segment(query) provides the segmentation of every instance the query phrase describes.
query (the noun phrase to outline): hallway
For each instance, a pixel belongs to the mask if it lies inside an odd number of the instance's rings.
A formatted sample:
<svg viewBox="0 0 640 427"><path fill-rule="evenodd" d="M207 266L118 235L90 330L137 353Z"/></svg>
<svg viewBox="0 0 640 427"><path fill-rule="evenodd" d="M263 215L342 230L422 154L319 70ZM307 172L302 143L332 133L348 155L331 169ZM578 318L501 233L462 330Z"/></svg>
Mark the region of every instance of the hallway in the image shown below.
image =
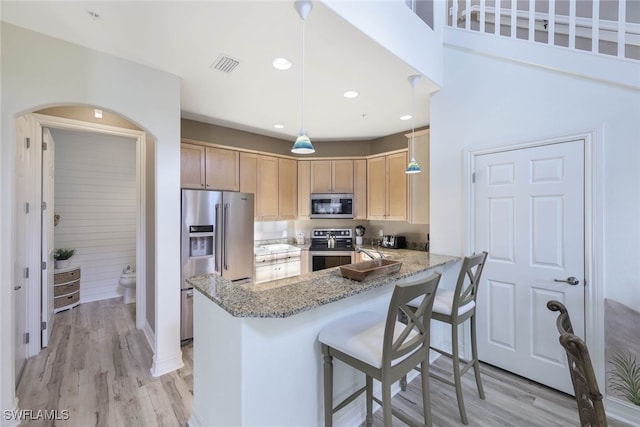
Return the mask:
<svg viewBox="0 0 640 427"><path fill-rule="evenodd" d="M56 314L50 345L34 358L29 359L17 392L20 408L33 411L58 409L60 418L65 414L60 411L68 410L68 421L58 421L55 425L84 426L185 426L190 414L192 386L191 345L182 348L186 354L184 367L178 371L156 378L151 375L152 353L142 331L135 329L135 304L124 305L120 297L80 305L76 308ZM54 424L50 421L38 420L20 424L24 426L49 426Z"/></svg>

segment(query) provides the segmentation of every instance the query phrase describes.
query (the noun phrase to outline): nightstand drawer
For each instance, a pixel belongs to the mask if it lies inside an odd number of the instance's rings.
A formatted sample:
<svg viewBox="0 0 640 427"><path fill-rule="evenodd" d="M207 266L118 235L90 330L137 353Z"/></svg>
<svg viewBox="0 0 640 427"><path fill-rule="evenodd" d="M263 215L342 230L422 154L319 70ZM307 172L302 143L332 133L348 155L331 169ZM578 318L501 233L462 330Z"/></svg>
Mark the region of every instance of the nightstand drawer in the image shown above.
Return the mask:
<svg viewBox="0 0 640 427"><path fill-rule="evenodd" d="M54 298L54 309L56 309L68 306L77 303L79 300L80 295L79 292L75 293Z"/></svg>
<svg viewBox="0 0 640 427"><path fill-rule="evenodd" d="M81 274L79 268L73 270L65 272L57 273L54 274L54 284L60 284L75 281L79 279Z"/></svg>
<svg viewBox="0 0 640 427"><path fill-rule="evenodd" d="M61 285L54 286L54 297L59 297L57 296L65 295L78 291L80 288L80 282L81 281L77 280L76 281L69 283Z"/></svg>

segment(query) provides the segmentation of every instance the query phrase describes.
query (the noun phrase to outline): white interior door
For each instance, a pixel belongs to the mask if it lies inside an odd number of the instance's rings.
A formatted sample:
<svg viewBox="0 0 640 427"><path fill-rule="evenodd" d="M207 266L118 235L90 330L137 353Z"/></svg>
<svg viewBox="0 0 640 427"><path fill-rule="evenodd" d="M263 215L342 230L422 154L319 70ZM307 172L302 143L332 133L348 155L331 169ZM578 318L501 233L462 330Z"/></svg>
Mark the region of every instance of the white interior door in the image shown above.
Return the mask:
<svg viewBox="0 0 640 427"><path fill-rule="evenodd" d="M579 140L475 156L474 165L475 176L474 193L474 251L487 250L489 254L478 298L478 351L481 360L562 391L573 394L565 353L559 342L555 321L557 314L549 311L546 306L548 300L558 300L567 307L576 333L584 338L584 285L585 281L584 206L584 142ZM578 285L562 282L570 277L578 278Z"/></svg>
<svg viewBox="0 0 640 427"><path fill-rule="evenodd" d="M49 128L42 128L42 228L41 253L43 265L41 281L41 320L43 326L41 329L41 344L43 348L48 346L48 342L53 324L54 293L53 289L54 285L54 261L53 257L54 247L54 154L54 141Z"/></svg>
<svg viewBox="0 0 640 427"><path fill-rule="evenodd" d="M27 236L27 219L28 185L27 181L30 161L29 157L30 153L26 144L29 124L26 118L21 117L16 120L16 136L14 177L15 187L14 200L15 230L13 246L14 246L14 265L13 302L12 307L14 319L15 365L16 384L19 379L25 364L28 352L27 343L27 324L26 273L28 259Z"/></svg>

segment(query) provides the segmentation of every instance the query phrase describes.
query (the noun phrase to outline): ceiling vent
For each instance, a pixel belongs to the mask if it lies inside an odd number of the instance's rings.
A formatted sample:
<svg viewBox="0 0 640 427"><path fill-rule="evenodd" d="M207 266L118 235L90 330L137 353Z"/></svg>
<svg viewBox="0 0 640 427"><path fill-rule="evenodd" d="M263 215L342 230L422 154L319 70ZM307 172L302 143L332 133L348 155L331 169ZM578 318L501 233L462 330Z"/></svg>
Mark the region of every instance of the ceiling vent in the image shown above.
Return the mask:
<svg viewBox="0 0 640 427"><path fill-rule="evenodd" d="M239 65L240 61L229 56L224 54L220 54L216 59L210 67L210 68L226 73L230 73Z"/></svg>

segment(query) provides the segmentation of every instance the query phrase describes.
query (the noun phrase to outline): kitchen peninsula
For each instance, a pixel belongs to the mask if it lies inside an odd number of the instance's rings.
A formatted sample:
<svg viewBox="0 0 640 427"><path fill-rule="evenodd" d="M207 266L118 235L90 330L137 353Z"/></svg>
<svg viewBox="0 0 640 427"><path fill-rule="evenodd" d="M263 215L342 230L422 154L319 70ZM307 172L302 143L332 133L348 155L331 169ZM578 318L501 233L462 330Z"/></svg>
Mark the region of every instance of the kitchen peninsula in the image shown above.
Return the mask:
<svg viewBox="0 0 640 427"><path fill-rule="evenodd" d="M338 267L265 283L234 283L215 275L197 277L189 280L198 291L194 293L194 394L190 426L323 426L322 361L317 335L322 327L332 321L353 313L367 311L386 313L394 283L414 281L453 265L460 258L399 249L393 257L403 263L399 272L358 282L343 278ZM334 367L334 387L336 399L345 396L363 384L364 376L337 362ZM353 405L337 414L334 420L334 425L358 425L364 418L364 401L361 405Z"/></svg>

